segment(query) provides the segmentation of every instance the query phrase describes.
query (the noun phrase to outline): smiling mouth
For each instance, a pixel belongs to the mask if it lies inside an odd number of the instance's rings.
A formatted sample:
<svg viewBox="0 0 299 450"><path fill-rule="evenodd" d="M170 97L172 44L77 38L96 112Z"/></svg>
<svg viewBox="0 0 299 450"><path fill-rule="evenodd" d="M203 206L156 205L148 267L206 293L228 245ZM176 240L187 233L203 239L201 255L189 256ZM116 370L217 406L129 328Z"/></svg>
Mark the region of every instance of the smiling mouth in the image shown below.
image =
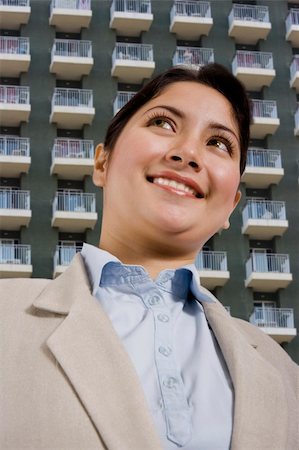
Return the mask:
<svg viewBox="0 0 299 450"><path fill-rule="evenodd" d="M191 196L197 198L204 198L203 194L199 192L192 187L182 182L177 181L169 178L161 177L147 177L147 181L160 186L172 189L178 193L182 193L179 195L184 195Z"/></svg>

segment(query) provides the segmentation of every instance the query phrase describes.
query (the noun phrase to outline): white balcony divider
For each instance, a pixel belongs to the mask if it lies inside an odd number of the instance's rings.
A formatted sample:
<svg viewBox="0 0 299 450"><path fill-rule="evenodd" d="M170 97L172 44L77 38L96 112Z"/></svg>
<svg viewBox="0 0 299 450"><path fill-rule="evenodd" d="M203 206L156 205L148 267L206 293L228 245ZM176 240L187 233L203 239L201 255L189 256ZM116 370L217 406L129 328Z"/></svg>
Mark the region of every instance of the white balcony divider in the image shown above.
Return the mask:
<svg viewBox="0 0 299 450"><path fill-rule="evenodd" d="M235 71L239 67L266 69L273 69L273 57L271 52L267 52L247 51L238 50L233 60L232 66Z"/></svg>
<svg viewBox="0 0 299 450"><path fill-rule="evenodd" d="M66 138L56 138L52 150L52 161L55 158L83 158L94 159L94 142L91 140L76 139Z"/></svg>
<svg viewBox="0 0 299 450"><path fill-rule="evenodd" d="M116 43L116 45L113 52L112 57L113 65L115 62L115 60L120 59L139 61L148 61L153 62L153 46L150 44L143 44L121 43Z"/></svg>
<svg viewBox="0 0 299 450"><path fill-rule="evenodd" d="M207 18L211 18L211 13L210 2L206 1L185 1L175 0L173 6L171 10L171 22L176 15L183 16L193 16Z"/></svg>
<svg viewBox="0 0 299 450"><path fill-rule="evenodd" d="M115 12L136 13L151 14L151 1L149 0L113 0L111 7L111 16Z"/></svg>
<svg viewBox="0 0 299 450"><path fill-rule="evenodd" d="M24 264L28 265L31 264L31 245L11 244L2 244L0 241L0 264Z"/></svg>
<svg viewBox="0 0 299 450"><path fill-rule="evenodd" d="M176 51L173 57L173 66L180 65L195 65L202 66L214 62L214 50L209 48L185 47L176 47Z"/></svg>
<svg viewBox="0 0 299 450"><path fill-rule="evenodd" d="M51 3L51 12L53 8L71 9L82 10L89 10L91 9L91 5L90 0L52 0Z"/></svg>
<svg viewBox="0 0 299 450"><path fill-rule="evenodd" d="M16 190L12 190L8 188L1 188L0 191L0 208L3 209L22 209L29 210L30 208L30 192L28 191Z"/></svg>
<svg viewBox="0 0 299 450"><path fill-rule="evenodd" d="M30 94L29 87L10 85L0 85L0 103L13 104L29 104L30 100Z"/></svg>
<svg viewBox="0 0 299 450"><path fill-rule="evenodd" d="M250 219L275 220L286 220L286 210L284 201L278 201L260 200L248 199L244 208L242 212L243 223L245 223Z"/></svg>
<svg viewBox="0 0 299 450"><path fill-rule="evenodd" d="M53 204L53 216L56 211L75 212L85 212L83 213L92 212L96 212L96 203L95 194L91 193L83 193L75 191L69 190L65 190L62 192L57 192Z"/></svg>
<svg viewBox="0 0 299 450"><path fill-rule="evenodd" d="M77 107L84 107L93 108L93 91L91 90L82 89L62 88L55 88L54 93L52 100L52 111L54 106Z"/></svg>
<svg viewBox="0 0 299 450"><path fill-rule="evenodd" d="M298 103L297 109L295 115L295 127L298 131L299 127L299 105Z"/></svg>
<svg viewBox="0 0 299 450"><path fill-rule="evenodd" d="M290 72L291 80L295 77L297 71L298 73L299 69L299 53L298 55L294 55L290 68Z"/></svg>
<svg viewBox="0 0 299 450"><path fill-rule="evenodd" d="M25 54L29 54L30 52L30 43L29 38L25 37L2 36L0 36L0 37L0 53L3 54L16 54L20 55Z"/></svg>
<svg viewBox="0 0 299 450"><path fill-rule="evenodd" d="M68 246L65 245L61 246L57 246L56 249L54 257L54 268L58 265L64 266L68 266L71 262L76 253L80 252L82 250L82 246Z"/></svg>
<svg viewBox="0 0 299 450"><path fill-rule="evenodd" d="M75 57L92 58L92 41L79 40L55 39L52 49L52 61L54 56Z"/></svg>
<svg viewBox="0 0 299 450"><path fill-rule="evenodd" d="M122 91L118 91L116 97L114 101L113 108L114 114L115 114L132 98L136 93L137 92Z"/></svg>
<svg viewBox="0 0 299 450"><path fill-rule="evenodd" d="M269 21L269 10L267 6L249 5L234 4L232 9L229 15L229 25L232 25L233 20L248 21L254 21L268 23Z"/></svg>
<svg viewBox="0 0 299 450"><path fill-rule="evenodd" d="M9 156L18 156L29 157L30 155L30 143L29 138L24 138L9 136L0 136L0 155Z"/></svg>
<svg viewBox="0 0 299 450"><path fill-rule="evenodd" d="M30 0L1 0L0 4L3 6L24 7L29 7L30 5Z"/></svg>
<svg viewBox="0 0 299 450"><path fill-rule="evenodd" d="M295 8L291 8L285 22L286 24L286 30L288 31L291 27L293 25L298 26L299 24L299 9Z"/></svg>
<svg viewBox="0 0 299 450"><path fill-rule="evenodd" d="M249 148L247 154L247 161L246 165L252 167L277 168L282 168L281 151L279 150L270 150L255 148Z"/></svg>
<svg viewBox="0 0 299 450"><path fill-rule="evenodd" d="M227 271L227 257L226 252L220 251L203 251L199 252L196 258L195 263L196 267L200 270L208 270L223 271Z"/></svg>
<svg viewBox="0 0 299 450"><path fill-rule="evenodd" d="M251 102L252 114L253 118L257 117L264 118L277 118L277 106L276 101L268 100L264 100L252 99Z"/></svg>
<svg viewBox="0 0 299 450"><path fill-rule="evenodd" d="M246 263L246 277L248 278L252 272L263 272L261 273L269 272L274 273L272 272L279 273L290 273L289 255L283 254L257 253L253 252L248 259Z"/></svg>
<svg viewBox="0 0 299 450"><path fill-rule="evenodd" d="M250 323L261 327L278 328L294 328L294 314L292 308L284 308L262 307L255 307L253 313L250 318Z"/></svg>

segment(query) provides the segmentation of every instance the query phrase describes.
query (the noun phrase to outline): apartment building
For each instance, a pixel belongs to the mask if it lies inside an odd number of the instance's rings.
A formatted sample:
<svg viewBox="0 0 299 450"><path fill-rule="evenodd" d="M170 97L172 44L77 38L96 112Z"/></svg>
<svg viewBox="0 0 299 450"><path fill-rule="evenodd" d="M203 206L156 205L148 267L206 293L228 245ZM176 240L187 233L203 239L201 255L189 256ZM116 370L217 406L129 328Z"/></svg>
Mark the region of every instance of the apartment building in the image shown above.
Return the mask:
<svg viewBox="0 0 299 450"><path fill-rule="evenodd" d="M102 141L108 122L147 80L164 69L178 65L198 67L213 61L223 64L245 85L252 102L251 140L246 169L241 181L242 200L231 220L230 230L215 235L198 255L196 261L202 284L215 293L232 315L250 321L282 345L295 360L299 363L299 255L298 234L299 212L298 204L299 96L299 2L280 0L274 1L118 0L0 0L0 254L0 277L57 277L67 268L74 254L82 248L83 242L97 244L100 231L102 203L101 192L93 186L91 178L95 145Z"/></svg>

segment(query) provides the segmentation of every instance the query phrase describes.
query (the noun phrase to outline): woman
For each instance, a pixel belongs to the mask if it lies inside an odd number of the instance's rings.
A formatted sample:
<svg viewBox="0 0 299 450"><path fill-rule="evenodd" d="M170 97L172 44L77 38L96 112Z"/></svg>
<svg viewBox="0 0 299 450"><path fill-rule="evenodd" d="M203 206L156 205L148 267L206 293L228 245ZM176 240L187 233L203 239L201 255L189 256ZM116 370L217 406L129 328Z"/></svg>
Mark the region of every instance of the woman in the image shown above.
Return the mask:
<svg viewBox="0 0 299 450"><path fill-rule="evenodd" d="M92 449L153 450L182 448L188 450L289 450L297 448L298 368L274 341L249 323L231 318L217 300L200 285L193 261L205 242L218 230L229 226L229 218L240 198L238 186L246 161L250 118L248 100L240 83L223 67L213 64L196 71L179 68L170 69L150 82L115 116L108 129L104 144L97 147L93 182L104 190L103 220L99 248L86 245L65 273L55 280L22 280L2 283L5 323L2 328L5 344L1 359L4 368L2 398L6 410L2 425L2 449Z"/></svg>

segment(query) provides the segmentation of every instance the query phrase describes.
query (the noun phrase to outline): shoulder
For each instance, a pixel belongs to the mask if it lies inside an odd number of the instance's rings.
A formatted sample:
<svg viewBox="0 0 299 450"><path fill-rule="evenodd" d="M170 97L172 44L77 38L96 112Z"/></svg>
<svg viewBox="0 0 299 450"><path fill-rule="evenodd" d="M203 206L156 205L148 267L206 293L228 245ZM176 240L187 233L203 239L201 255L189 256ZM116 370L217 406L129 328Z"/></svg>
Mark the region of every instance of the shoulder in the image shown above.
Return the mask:
<svg viewBox="0 0 299 450"><path fill-rule="evenodd" d="M34 279L24 278L16 279L12 278L10 279L6 279L0 280L0 307L2 311L7 311L17 309L23 309L31 305L34 300L40 293L45 287L49 283L53 280L45 279Z"/></svg>

